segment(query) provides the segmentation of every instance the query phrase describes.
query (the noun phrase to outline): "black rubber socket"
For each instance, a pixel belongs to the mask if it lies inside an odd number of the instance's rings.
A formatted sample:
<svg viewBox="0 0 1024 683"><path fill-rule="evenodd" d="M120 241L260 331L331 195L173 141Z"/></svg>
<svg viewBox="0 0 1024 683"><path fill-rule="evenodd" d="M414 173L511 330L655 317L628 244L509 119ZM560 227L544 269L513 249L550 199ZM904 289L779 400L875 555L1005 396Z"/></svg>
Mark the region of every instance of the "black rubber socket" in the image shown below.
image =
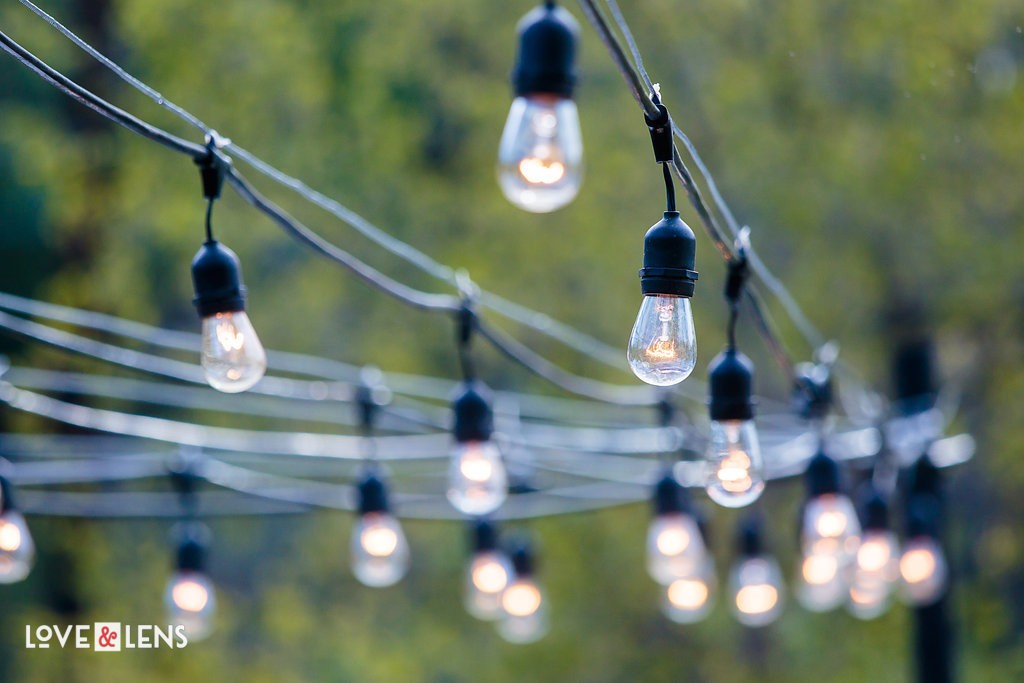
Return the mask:
<svg viewBox="0 0 1024 683"><path fill-rule="evenodd" d="M461 383L452 404L454 416L453 436L457 442L462 443L474 441L489 441L493 432L493 414L491 408L491 391L481 382L473 380Z"/></svg>
<svg viewBox="0 0 1024 683"><path fill-rule="evenodd" d="M373 472L368 472L359 483L357 488L358 494L358 513L362 515L373 513L385 512L389 510L386 487L383 481Z"/></svg>
<svg viewBox="0 0 1024 683"><path fill-rule="evenodd" d="M242 283L240 262L234 252L214 239L204 243L193 259L191 269L195 295L193 302L200 317L205 318L220 313L244 311L246 290Z"/></svg>
<svg viewBox="0 0 1024 683"><path fill-rule="evenodd" d="M17 509L15 504L13 491L14 487L6 477L0 476L0 513L4 513Z"/></svg>
<svg viewBox="0 0 1024 683"><path fill-rule="evenodd" d="M888 504L885 498L876 490L872 487L868 491L862 505L862 526L865 531L884 531L890 529Z"/></svg>
<svg viewBox="0 0 1024 683"><path fill-rule="evenodd" d="M525 577L533 575L535 568L535 559L529 543L522 541L516 542L509 555L516 577Z"/></svg>
<svg viewBox="0 0 1024 683"><path fill-rule="evenodd" d="M662 220L652 226L646 234L644 241L643 267L639 272L642 293L646 296L658 295L692 298L698 274L694 269L696 244L694 233L680 218L677 211L666 211Z"/></svg>
<svg viewBox="0 0 1024 683"><path fill-rule="evenodd" d="M478 518L470 523L470 540L473 553L491 552L497 549L499 539L497 526L492 522L484 518Z"/></svg>
<svg viewBox="0 0 1024 683"><path fill-rule="evenodd" d="M737 537L737 546L738 552L742 557L747 558L762 555L764 551L764 546L760 519L755 516L749 516L741 523Z"/></svg>
<svg viewBox="0 0 1024 683"><path fill-rule="evenodd" d="M717 355L710 363L708 369L708 378L710 394L709 405L709 416L712 421L744 421L754 419L753 383L754 367L749 358L735 349L729 348Z"/></svg>
<svg viewBox="0 0 1024 683"><path fill-rule="evenodd" d="M689 510L689 497L687 492L670 473L666 473L655 485L652 500L655 515L660 516L685 512Z"/></svg>
<svg viewBox="0 0 1024 683"><path fill-rule="evenodd" d="M206 562L207 549L210 533L207 527L200 523L190 523L181 527L179 531L180 536L175 561L175 565L178 570L199 572L204 571Z"/></svg>
<svg viewBox="0 0 1024 683"><path fill-rule="evenodd" d="M822 451L818 451L809 462L805 473L805 477L808 499L823 495L838 493L840 489L840 471L837 462Z"/></svg>
<svg viewBox="0 0 1024 683"><path fill-rule="evenodd" d="M578 24L569 12L550 1L528 13L518 24L518 47L515 66L512 73L512 82L516 96L549 95L571 99L576 81L575 63L579 30Z"/></svg>

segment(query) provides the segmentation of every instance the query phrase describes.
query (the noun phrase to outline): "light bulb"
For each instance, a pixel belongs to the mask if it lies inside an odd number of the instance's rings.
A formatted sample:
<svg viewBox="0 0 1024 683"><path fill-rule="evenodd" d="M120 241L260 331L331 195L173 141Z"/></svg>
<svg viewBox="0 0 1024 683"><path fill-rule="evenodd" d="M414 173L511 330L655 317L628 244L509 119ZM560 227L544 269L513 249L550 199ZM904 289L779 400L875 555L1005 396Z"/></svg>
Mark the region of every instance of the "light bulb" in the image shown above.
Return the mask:
<svg viewBox="0 0 1024 683"><path fill-rule="evenodd" d="M777 563L773 558L766 556L745 557L734 569L730 578L730 589L733 612L740 623L749 627L760 627L765 626L776 620L781 612L783 597L782 576Z"/></svg>
<svg viewBox="0 0 1024 683"><path fill-rule="evenodd" d="M655 515L648 529L646 548L647 570L651 577L660 584L667 585L678 579L695 574L707 557L707 551L697 524L691 515L682 513Z"/></svg>
<svg viewBox="0 0 1024 683"><path fill-rule="evenodd" d="M204 573L191 570L179 570L170 578L165 591L164 599L169 618L173 624L184 626L189 641L199 640L208 636L212 628L212 620L216 607L214 591L212 583Z"/></svg>
<svg viewBox="0 0 1024 683"><path fill-rule="evenodd" d="M696 566L694 572L674 580L666 587L662 607L663 613L672 621L683 624L695 623L703 619L710 611L713 605L713 596L715 585L714 563L707 555L704 560Z"/></svg>
<svg viewBox="0 0 1024 683"><path fill-rule="evenodd" d="M486 551L475 554L469 566L466 578L465 605L470 614L480 619L495 620L502 616L503 612L502 600L503 594L511 579L513 571L506 555L499 551Z"/></svg>
<svg viewBox="0 0 1024 683"><path fill-rule="evenodd" d="M765 487L763 472L763 462L757 432L753 420L731 420L727 421L712 421L710 425L710 440L707 455L707 472L705 488L708 495L714 502L725 507L736 508L748 505L759 498Z"/></svg>
<svg viewBox="0 0 1024 683"><path fill-rule="evenodd" d="M696 363L696 341L692 313L689 298L680 296L649 295L644 297L630 337L627 356L631 369L638 378L647 383L658 386L674 385L686 379L692 372Z"/></svg>
<svg viewBox="0 0 1024 683"><path fill-rule="evenodd" d="M859 520L850 499L841 493L826 493L809 499L804 510L802 534L802 546L804 555L835 555L841 565L845 565L857 552L861 530Z"/></svg>
<svg viewBox="0 0 1024 683"><path fill-rule="evenodd" d="M540 639L548 630L547 611L543 594L531 576L519 576L508 585L501 596L502 617L497 626L499 634L507 641L515 643L529 643Z"/></svg>
<svg viewBox="0 0 1024 683"><path fill-rule="evenodd" d="M385 587L397 583L408 571L410 560L409 547L398 520L392 515L386 512L367 512L359 517L353 531L350 554L352 571L357 579L365 585L373 587Z"/></svg>
<svg viewBox="0 0 1024 683"><path fill-rule="evenodd" d="M228 393L242 392L252 387L263 377L266 369L266 354L245 311L214 313L202 319L202 347L201 362L207 382L215 389Z"/></svg>
<svg viewBox="0 0 1024 683"><path fill-rule="evenodd" d="M469 441L457 443L452 455L449 472L449 485L447 496L451 504L459 511L467 515L485 515L499 508L507 496L507 476L500 452L496 445L490 441Z"/></svg>
<svg viewBox="0 0 1024 683"><path fill-rule="evenodd" d="M582 143L577 109L574 100L551 94L532 94L516 97L512 103L499 148L499 183L504 194L513 204L525 210L537 213L551 212L570 203L578 192L582 178Z"/></svg>
<svg viewBox="0 0 1024 683"><path fill-rule="evenodd" d="M904 549L899 561L899 570L902 581L902 592L904 600L909 604L915 606L923 606L931 604L938 600L945 591L948 574L947 562L941 547L931 536L919 536L910 540Z"/></svg>
<svg viewBox="0 0 1024 683"><path fill-rule="evenodd" d="M23 515L15 509L8 509L0 515L0 583L6 584L18 582L26 578L31 570L34 561L35 551L34 543Z"/></svg>
<svg viewBox="0 0 1024 683"><path fill-rule="evenodd" d="M872 619L883 613L887 608L894 581L898 578L897 543L894 535L885 529L870 529L865 531L853 564L853 576L849 591L848 609L855 616L862 619Z"/></svg>
<svg viewBox="0 0 1024 683"><path fill-rule="evenodd" d="M822 612L836 608L844 602L848 594L848 584L845 577L845 566L841 564L839 557L833 554L810 554L803 557L797 592L798 601L809 611Z"/></svg>

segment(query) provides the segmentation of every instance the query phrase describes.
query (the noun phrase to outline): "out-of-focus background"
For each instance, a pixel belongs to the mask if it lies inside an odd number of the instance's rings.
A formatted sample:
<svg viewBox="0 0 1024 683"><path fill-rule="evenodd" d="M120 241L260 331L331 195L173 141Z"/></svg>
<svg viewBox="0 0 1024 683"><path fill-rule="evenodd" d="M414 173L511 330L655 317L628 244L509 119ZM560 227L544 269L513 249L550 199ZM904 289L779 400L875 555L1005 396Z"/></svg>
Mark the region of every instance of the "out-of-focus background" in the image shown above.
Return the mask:
<svg viewBox="0 0 1024 683"><path fill-rule="evenodd" d="M891 315L911 305L925 312L945 381L959 382L964 396L955 427L973 433L979 446L974 461L950 474L949 554L957 582L952 604L961 680L974 682L1024 679L1024 502L1022 341L1024 337L1024 6L1013 0L842 2L834 0L643 0L623 7L674 117L702 151L740 221L753 226L755 245L819 327L842 344L842 357L878 387L889 389L890 352L907 320ZM578 97L586 160L585 184L572 206L550 215L528 215L504 201L494 176L495 152L508 108L516 22L531 2L246 0L153 2L62 0L43 5L87 40L224 134L448 264L467 267L479 284L624 347L640 298L636 278L643 232L660 217L664 192L641 115L595 34L583 24ZM163 623L161 596L170 563L165 522L107 522L30 517L40 556L27 582L0 588L0 681L433 681L901 681L910 676L910 614L901 605L869 623L843 613L809 614L791 602L781 620L756 639L734 622L722 601L707 621L687 628L669 623L658 612L658 589L643 571L643 533L649 510L640 504L518 525L536 533L552 611L552 631L537 645L508 645L460 606L465 529L454 523L408 522L414 568L403 583L380 591L358 585L346 566L351 517L341 513L213 521L212 568L220 605L214 635L182 651L133 651L114 656L71 650L25 651L24 624L107 621ZM183 330L196 330L188 265L201 239L203 204L193 163L114 126L58 93L5 55L0 69L0 289ZM219 236L243 259L252 319L266 346L448 378L457 375L450 319L408 310L306 251L227 190L215 213ZM0 8L3 30L91 89L152 121L195 139L194 132L113 77L15 2ZM700 281L694 303L702 369L725 340L720 259L698 228ZM325 235L413 286L434 286L323 213L262 181L260 188ZM770 483L763 502L770 535L788 576L793 576L799 482ZM22 364L134 375L6 337L0 349ZM532 333L509 329L574 372L619 383L633 380ZM490 351L480 351L480 373L492 386L548 392L549 388ZM740 340L759 365L759 393L785 399L788 386L744 322ZM735 513L715 508L710 529L720 571L729 566ZM56 431L58 426L3 409L0 422L7 431ZM789 348L803 358L811 352L773 306Z"/></svg>

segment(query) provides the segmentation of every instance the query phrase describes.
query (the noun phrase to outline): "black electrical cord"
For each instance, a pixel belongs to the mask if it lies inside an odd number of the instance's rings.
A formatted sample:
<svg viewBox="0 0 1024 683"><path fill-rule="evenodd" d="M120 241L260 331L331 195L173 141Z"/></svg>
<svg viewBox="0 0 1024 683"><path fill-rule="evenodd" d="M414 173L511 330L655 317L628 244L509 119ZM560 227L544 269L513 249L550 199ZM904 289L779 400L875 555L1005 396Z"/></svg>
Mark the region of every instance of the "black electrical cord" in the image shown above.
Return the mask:
<svg viewBox="0 0 1024 683"><path fill-rule="evenodd" d="M674 186L668 163L662 163L663 172L666 189L666 212L676 212L676 199Z"/></svg>

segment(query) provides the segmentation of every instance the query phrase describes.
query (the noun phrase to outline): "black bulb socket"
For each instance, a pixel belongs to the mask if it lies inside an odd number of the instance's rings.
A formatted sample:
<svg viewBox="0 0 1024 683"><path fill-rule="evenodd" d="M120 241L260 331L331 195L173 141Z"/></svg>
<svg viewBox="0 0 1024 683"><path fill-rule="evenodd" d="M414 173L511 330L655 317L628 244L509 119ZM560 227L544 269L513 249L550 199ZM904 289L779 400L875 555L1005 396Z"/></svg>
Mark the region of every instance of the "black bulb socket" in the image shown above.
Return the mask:
<svg viewBox="0 0 1024 683"><path fill-rule="evenodd" d="M940 502L934 494L920 493L912 496L907 503L906 534L908 538L922 537L923 536L937 539L939 535L941 508Z"/></svg>
<svg viewBox="0 0 1024 683"><path fill-rule="evenodd" d="M696 239L694 233L681 219L678 211L666 211L662 220L652 226L646 234L644 241L643 267L639 272L642 293L646 296L672 296L689 298L693 296L698 273L694 270L695 262Z"/></svg>
<svg viewBox="0 0 1024 683"><path fill-rule="evenodd" d="M200 317L205 318L221 313L244 311L246 290L242 282L240 261L233 251L214 239L203 244L192 261L191 269L195 295L193 302Z"/></svg>
<svg viewBox="0 0 1024 683"><path fill-rule="evenodd" d="M737 549L740 556L744 558L756 557L762 555L764 551L763 535L760 520L755 517L748 517L741 524L737 537Z"/></svg>
<svg viewBox="0 0 1024 683"><path fill-rule="evenodd" d="M491 393L488 387L480 381L470 380L462 383L459 387L453 400L452 406L454 417L453 435L457 443L463 443L476 441L480 442L489 441L493 433L493 413L491 407Z"/></svg>
<svg viewBox="0 0 1024 683"><path fill-rule="evenodd" d="M518 541L513 546L509 555L510 560L517 578L532 576L535 570L535 559L532 550L528 542L523 541Z"/></svg>
<svg viewBox="0 0 1024 683"><path fill-rule="evenodd" d="M941 483L942 475L926 452L916 460L909 472L908 483L908 488L911 494L930 494L936 496L941 496Z"/></svg>
<svg viewBox="0 0 1024 683"><path fill-rule="evenodd" d="M484 518L478 518L470 523L470 542L473 553L491 552L499 548L499 539L497 526L489 520Z"/></svg>
<svg viewBox="0 0 1024 683"><path fill-rule="evenodd" d="M660 516L689 512L690 508L688 492L670 473L666 473L655 485L652 500L655 515Z"/></svg>
<svg viewBox="0 0 1024 683"><path fill-rule="evenodd" d="M357 485L358 499L358 515L364 515L370 513L380 513L389 511L386 487L382 479L373 472L368 472Z"/></svg>
<svg viewBox="0 0 1024 683"><path fill-rule="evenodd" d="M14 500L13 486L7 477L0 476L0 513L5 513L17 509Z"/></svg>
<svg viewBox="0 0 1024 683"><path fill-rule="evenodd" d="M190 571L201 572L205 570L207 551L210 535L209 529L201 523L193 522L181 526L178 530L179 537L175 562L176 569L180 571Z"/></svg>
<svg viewBox="0 0 1024 683"><path fill-rule="evenodd" d="M754 415L753 385L754 367L750 359L734 348L727 348L712 360L708 368L708 378L710 394L709 405L709 415L711 420L719 422L728 421L747 421L753 419Z"/></svg>
<svg viewBox="0 0 1024 683"><path fill-rule="evenodd" d="M807 495L809 499L824 495L835 494L840 491L840 471L838 463L823 451L818 451L809 462L805 474Z"/></svg>
<svg viewBox="0 0 1024 683"><path fill-rule="evenodd" d="M572 98L577 78L575 65L579 31L579 25L569 12L551 2L546 2L523 17L517 26L518 42L516 61L512 74L512 83L516 97L527 97L535 95L548 95L561 98Z"/></svg>
<svg viewBox="0 0 1024 683"><path fill-rule="evenodd" d="M876 490L872 487L867 492L864 498L861 506L862 528L866 531L886 531L890 528L889 511L888 501Z"/></svg>

